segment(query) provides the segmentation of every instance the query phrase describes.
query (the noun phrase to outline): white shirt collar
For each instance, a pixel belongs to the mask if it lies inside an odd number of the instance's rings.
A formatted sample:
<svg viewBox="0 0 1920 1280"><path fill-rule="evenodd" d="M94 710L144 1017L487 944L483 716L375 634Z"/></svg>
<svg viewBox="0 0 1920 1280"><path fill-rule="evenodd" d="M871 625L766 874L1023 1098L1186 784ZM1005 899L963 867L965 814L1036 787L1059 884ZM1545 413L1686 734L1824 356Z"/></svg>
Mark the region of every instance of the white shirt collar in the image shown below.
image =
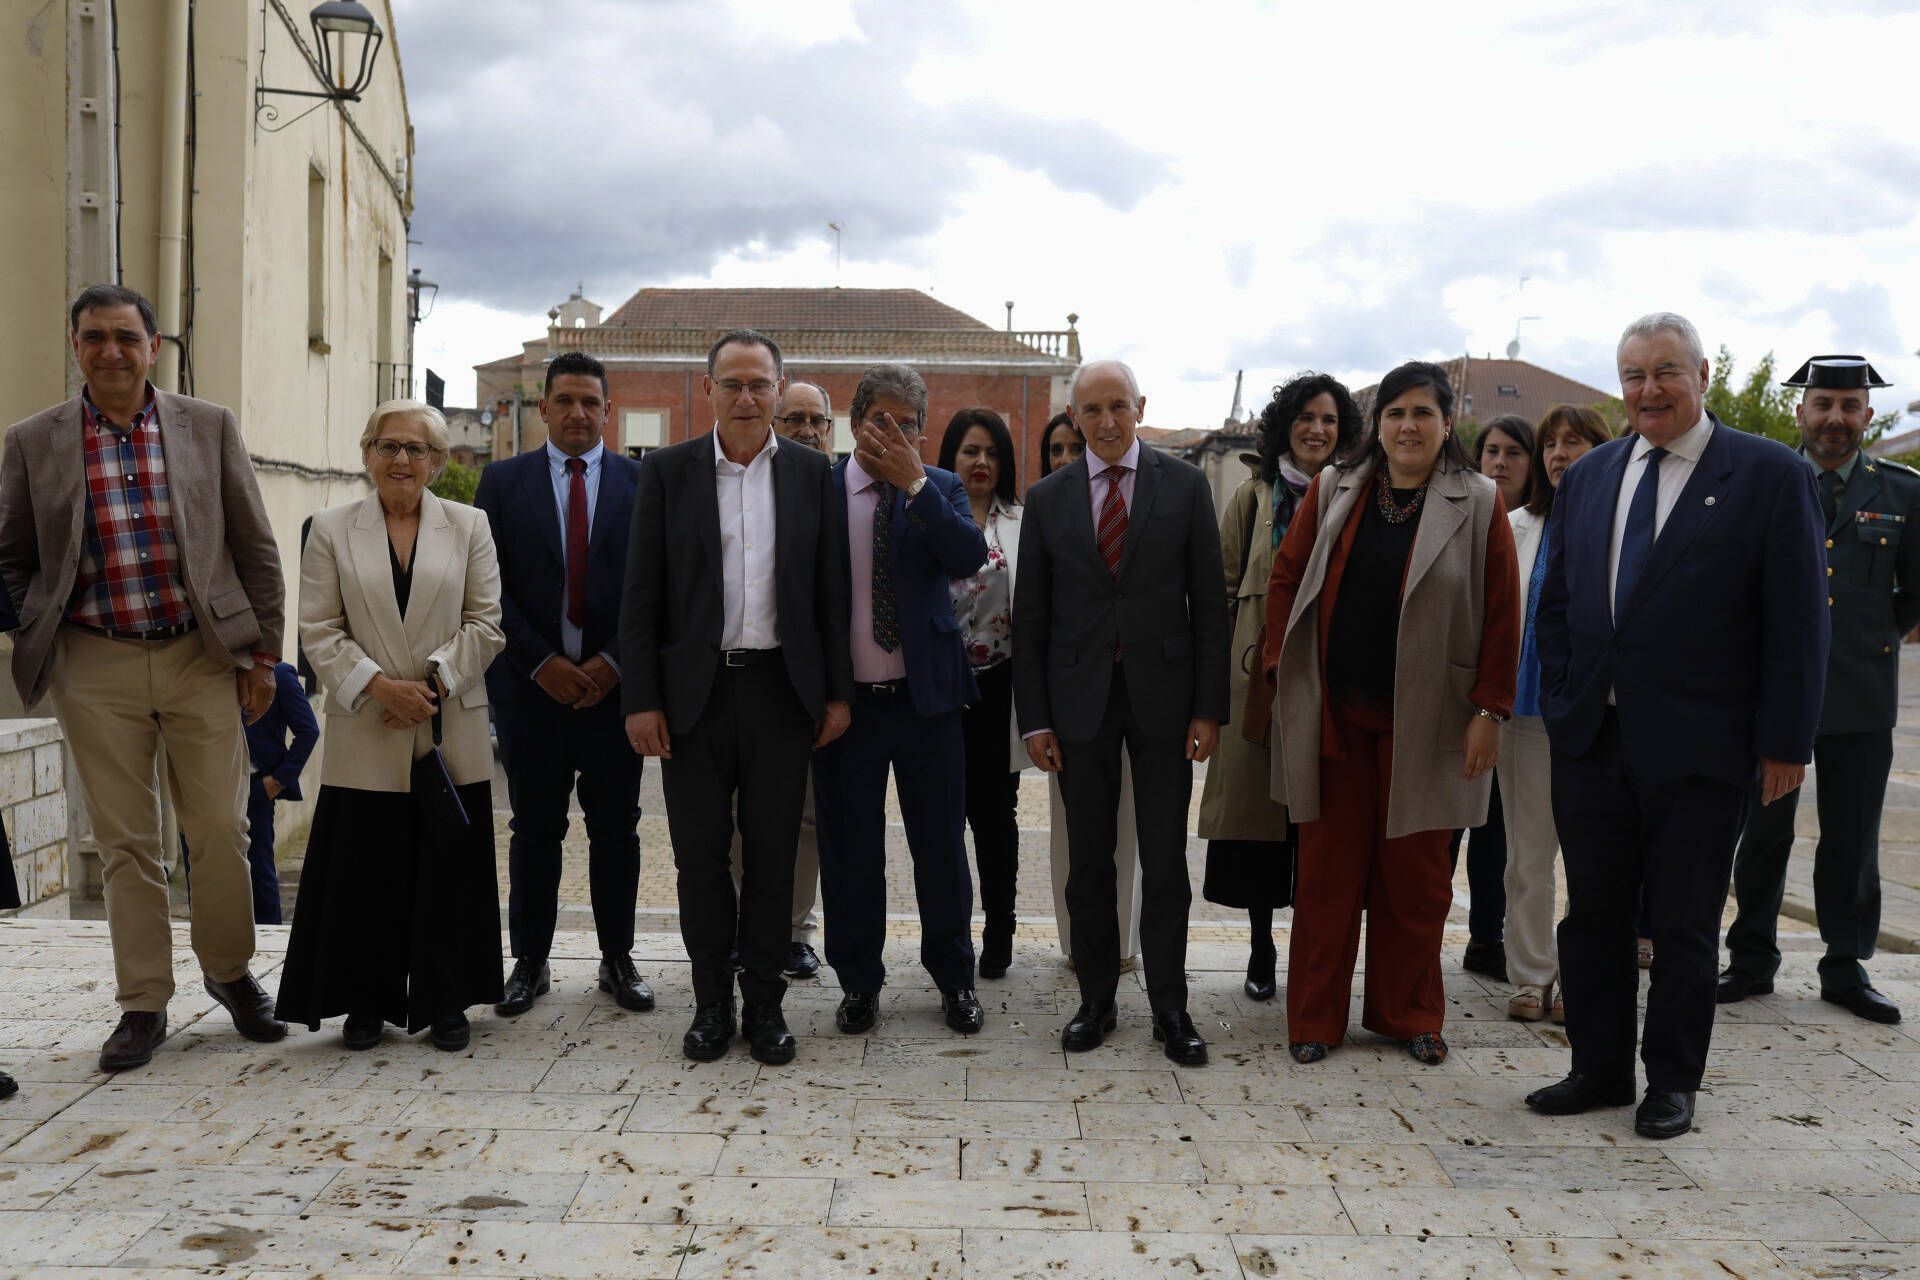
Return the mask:
<svg viewBox="0 0 1920 1280"><path fill-rule="evenodd" d="M1703 409L1700 419L1690 428L1666 446L1668 453L1685 459L1690 463L1697 464L1703 455L1713 427L1713 420ZM1636 438L1631 461L1640 461L1654 447L1642 436Z"/></svg>
<svg viewBox="0 0 1920 1280"><path fill-rule="evenodd" d="M725 465L740 470L746 470L745 466L733 463L726 455L722 445L719 426L716 422L712 435L716 466ZM780 436L778 432L769 429L766 443L762 448L746 466L750 466L763 457L771 457L780 447Z"/></svg>
<svg viewBox="0 0 1920 1280"><path fill-rule="evenodd" d="M1136 435L1126 452L1117 463L1110 464L1099 458L1089 446L1084 455L1087 460L1090 479L1099 475L1114 464L1137 472L1141 445Z"/></svg>
<svg viewBox="0 0 1920 1280"><path fill-rule="evenodd" d="M549 438L544 444L551 466L564 472L566 463L571 456L556 447ZM586 465L587 470L591 471L598 467L604 454L604 441L596 441L592 448L579 456Z"/></svg>

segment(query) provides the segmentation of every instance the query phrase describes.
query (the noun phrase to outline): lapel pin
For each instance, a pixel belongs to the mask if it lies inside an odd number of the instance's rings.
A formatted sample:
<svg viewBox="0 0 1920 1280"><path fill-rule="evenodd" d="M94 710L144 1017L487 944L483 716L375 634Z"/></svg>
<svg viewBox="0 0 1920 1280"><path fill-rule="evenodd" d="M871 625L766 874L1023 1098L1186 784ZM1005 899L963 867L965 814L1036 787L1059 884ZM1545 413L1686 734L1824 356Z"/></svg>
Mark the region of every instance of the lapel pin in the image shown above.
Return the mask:
<svg viewBox="0 0 1920 1280"><path fill-rule="evenodd" d="M1709 496L1705 498L1705 505L1710 506L1708 507L1715 505L1716 499L1714 496Z"/></svg>

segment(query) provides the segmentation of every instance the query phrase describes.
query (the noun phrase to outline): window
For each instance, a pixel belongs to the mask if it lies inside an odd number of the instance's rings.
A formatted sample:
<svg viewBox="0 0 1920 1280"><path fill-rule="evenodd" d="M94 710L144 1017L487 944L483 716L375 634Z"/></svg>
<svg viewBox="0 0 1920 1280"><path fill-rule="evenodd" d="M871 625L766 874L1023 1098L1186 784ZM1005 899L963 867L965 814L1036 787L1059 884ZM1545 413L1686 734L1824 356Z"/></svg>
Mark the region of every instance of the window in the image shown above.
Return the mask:
<svg viewBox="0 0 1920 1280"><path fill-rule="evenodd" d="M623 410L621 420L621 436L624 453L631 457L640 458L648 450L665 444L667 413L662 410Z"/></svg>
<svg viewBox="0 0 1920 1280"><path fill-rule="evenodd" d="M308 307L308 338L310 350L323 355L331 351L326 337L325 290L326 264L325 240L326 226L326 175L318 166L310 164L307 187Z"/></svg>
<svg viewBox="0 0 1920 1280"><path fill-rule="evenodd" d="M1503 384L1498 386L1497 391L1497 395L1502 398L1519 398L1519 391L1516 385L1507 385Z"/></svg>

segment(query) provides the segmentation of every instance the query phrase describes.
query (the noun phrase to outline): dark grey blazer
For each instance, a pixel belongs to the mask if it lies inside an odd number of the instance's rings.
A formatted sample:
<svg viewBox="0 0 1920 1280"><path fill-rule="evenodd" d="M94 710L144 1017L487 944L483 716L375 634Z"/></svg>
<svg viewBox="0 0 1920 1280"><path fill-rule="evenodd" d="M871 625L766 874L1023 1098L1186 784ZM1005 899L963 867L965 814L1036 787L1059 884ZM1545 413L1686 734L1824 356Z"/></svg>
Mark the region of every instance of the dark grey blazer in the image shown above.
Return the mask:
<svg viewBox="0 0 1920 1280"><path fill-rule="evenodd" d="M639 469L619 628L624 714L664 709L671 733L684 732L700 719L713 685L724 626L723 575L712 434L648 453ZM780 447L772 457L776 511L776 600L783 661L796 695L814 721L822 720L826 701L850 701L852 688L846 577L837 548L828 455L790 444Z"/></svg>
<svg viewBox="0 0 1920 1280"><path fill-rule="evenodd" d="M1094 737L1104 716L1113 676L1116 639L1133 713L1144 733L1180 738L1193 718L1229 720L1229 626L1218 528L1209 485L1200 469L1143 445L1118 576L1110 573L1096 546L1087 462L1083 458L1035 483L1028 491L1021 529L1013 628L1016 710L1023 734L1049 728L1067 742Z"/></svg>

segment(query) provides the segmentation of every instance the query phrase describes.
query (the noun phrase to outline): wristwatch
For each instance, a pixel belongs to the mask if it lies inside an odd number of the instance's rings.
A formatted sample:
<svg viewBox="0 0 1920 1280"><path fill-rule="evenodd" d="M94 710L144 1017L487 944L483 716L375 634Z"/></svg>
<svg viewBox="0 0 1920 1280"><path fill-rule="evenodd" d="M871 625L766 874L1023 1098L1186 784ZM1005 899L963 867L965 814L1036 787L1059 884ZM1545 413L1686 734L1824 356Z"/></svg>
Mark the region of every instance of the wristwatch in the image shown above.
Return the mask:
<svg viewBox="0 0 1920 1280"><path fill-rule="evenodd" d="M917 497L927 483L927 477L923 474L905 489L905 498L910 501Z"/></svg>
<svg viewBox="0 0 1920 1280"><path fill-rule="evenodd" d="M1505 723L1509 717L1481 707L1476 712L1477 717L1486 719L1497 725Z"/></svg>

